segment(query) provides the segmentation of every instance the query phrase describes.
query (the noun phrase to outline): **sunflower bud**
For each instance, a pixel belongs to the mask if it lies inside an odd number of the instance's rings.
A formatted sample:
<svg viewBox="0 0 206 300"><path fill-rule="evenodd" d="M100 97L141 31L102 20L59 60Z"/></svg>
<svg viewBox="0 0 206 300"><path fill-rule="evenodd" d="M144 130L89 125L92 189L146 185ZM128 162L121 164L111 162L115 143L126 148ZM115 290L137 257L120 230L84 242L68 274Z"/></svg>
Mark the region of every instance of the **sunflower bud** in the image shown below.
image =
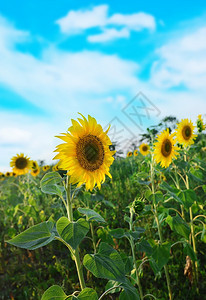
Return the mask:
<svg viewBox="0 0 206 300"><path fill-rule="evenodd" d="M143 210L145 205L143 201L143 198L139 198L141 197L137 198L133 201L132 206L133 207L136 214L140 214Z"/></svg>

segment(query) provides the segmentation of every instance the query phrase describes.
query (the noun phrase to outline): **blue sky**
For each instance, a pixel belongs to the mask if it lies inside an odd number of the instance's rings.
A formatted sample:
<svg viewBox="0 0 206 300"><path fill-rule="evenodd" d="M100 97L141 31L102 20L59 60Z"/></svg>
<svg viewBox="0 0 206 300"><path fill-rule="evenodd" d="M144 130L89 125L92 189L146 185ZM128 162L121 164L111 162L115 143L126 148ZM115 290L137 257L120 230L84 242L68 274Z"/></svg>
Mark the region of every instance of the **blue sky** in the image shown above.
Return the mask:
<svg viewBox="0 0 206 300"><path fill-rule="evenodd" d="M148 126L156 123L166 115L176 115L179 119L189 117L194 121L199 113L205 114L206 102L206 6L205 1L175 1L171 3L164 1L92 1L45 0L27 1L0 1L0 154L0 171L9 170L10 157L22 152L34 159L42 159L49 164L52 160L54 147L59 142L54 136L61 132L65 132L70 125L70 119L78 117L77 112L94 115L104 127L111 122L118 128L122 126L125 139L137 138ZM135 108L139 110L139 115L133 113Z"/></svg>

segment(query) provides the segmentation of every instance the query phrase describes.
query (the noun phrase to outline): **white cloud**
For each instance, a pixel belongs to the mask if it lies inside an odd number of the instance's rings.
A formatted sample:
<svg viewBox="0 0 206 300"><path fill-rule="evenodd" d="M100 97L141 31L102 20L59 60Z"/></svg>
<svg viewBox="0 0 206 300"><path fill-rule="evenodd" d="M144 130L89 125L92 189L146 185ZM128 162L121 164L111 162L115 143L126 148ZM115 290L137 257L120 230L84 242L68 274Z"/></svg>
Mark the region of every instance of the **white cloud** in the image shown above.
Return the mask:
<svg viewBox="0 0 206 300"><path fill-rule="evenodd" d="M131 30L138 31L145 29L151 30L155 30L156 24L155 19L152 15L142 12L131 14L115 14L108 16L109 5L100 5L96 6L83 10L69 11L66 16L56 21L56 22L60 27L62 33L69 35L78 34L82 33L87 29L98 27L103 31L99 34L90 35L87 40L92 43L97 42L105 42L117 39L118 38L128 38ZM120 31L118 27L122 27ZM110 27L113 26L113 28Z"/></svg>
<svg viewBox="0 0 206 300"><path fill-rule="evenodd" d="M71 11L69 11L67 15L64 17L56 21L56 22L60 27L62 32L68 34L73 34L81 32L85 30L86 29L105 25L107 21L107 16L108 6L106 5L100 5L90 9Z"/></svg>
<svg viewBox="0 0 206 300"><path fill-rule="evenodd" d="M130 36L130 32L125 28L124 28L120 30L112 29L104 29L102 33L96 35L92 35L88 36L87 40L92 43L99 43L106 42L117 39L122 38L128 38Z"/></svg>
<svg viewBox="0 0 206 300"><path fill-rule="evenodd" d="M144 29L155 30L156 25L155 20L155 19L152 15L141 12L137 13L131 14L130 15L116 14L112 15L108 20L108 24L112 24L121 26L128 26L126 27L132 30L139 31Z"/></svg>
<svg viewBox="0 0 206 300"><path fill-rule="evenodd" d="M182 85L189 89L203 89L205 92L206 86L205 87L206 77L206 42L205 38L206 34L206 27L201 27L193 32L172 40L167 43L159 49L157 51L158 59L154 63L152 69L152 80L153 84L160 88L173 88Z"/></svg>

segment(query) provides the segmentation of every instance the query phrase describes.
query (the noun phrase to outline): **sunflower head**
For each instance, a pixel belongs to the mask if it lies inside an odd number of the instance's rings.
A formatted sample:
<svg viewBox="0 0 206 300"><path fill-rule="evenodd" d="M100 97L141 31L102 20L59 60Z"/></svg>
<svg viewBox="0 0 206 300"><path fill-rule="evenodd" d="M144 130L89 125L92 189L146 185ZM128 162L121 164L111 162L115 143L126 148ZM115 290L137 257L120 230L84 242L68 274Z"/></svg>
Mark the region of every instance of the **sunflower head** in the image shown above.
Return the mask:
<svg viewBox="0 0 206 300"><path fill-rule="evenodd" d="M150 150L150 146L148 144L144 143L140 145L139 149L141 154L145 156L149 154Z"/></svg>
<svg viewBox="0 0 206 300"><path fill-rule="evenodd" d="M177 139L180 144L183 144L184 147L186 147L194 143L194 139L195 139L197 135L194 134L194 131L195 127L191 121L187 119L183 119L185 120L180 120L182 121L178 124L177 125L176 133Z"/></svg>
<svg viewBox="0 0 206 300"><path fill-rule="evenodd" d="M137 198L133 201L132 206L136 214L140 214L143 210L145 206L143 199L144 201L144 199L140 197Z"/></svg>
<svg viewBox="0 0 206 300"><path fill-rule="evenodd" d="M23 154L21 153L22 154L18 154L11 159L10 165L13 169L13 173L14 172L18 175L22 175L28 173L31 168L31 162L29 158Z"/></svg>
<svg viewBox="0 0 206 300"><path fill-rule="evenodd" d="M6 172L5 175L7 177L12 177L12 172Z"/></svg>
<svg viewBox="0 0 206 300"><path fill-rule="evenodd" d="M53 159L60 159L59 164L59 169L67 170L70 177L70 182L74 184L78 182L78 186L84 183L86 184L86 189L91 190L97 185L100 190L101 185L105 180L105 175L112 176L109 172L109 168L113 161L114 160L113 155L116 151L110 151L109 147L111 142L107 134L108 130L104 132L100 124L98 124L95 118L88 116L88 120L82 115L82 119L78 117L78 121L72 119L72 126L68 130L68 132L58 137L64 141L65 143L59 145L55 151L59 153Z"/></svg>
<svg viewBox="0 0 206 300"><path fill-rule="evenodd" d="M37 161L32 160L31 163L31 168L34 169L40 168L39 167Z"/></svg>
<svg viewBox="0 0 206 300"><path fill-rule="evenodd" d="M42 170L45 172L50 169L50 166L48 165L46 165L42 167Z"/></svg>
<svg viewBox="0 0 206 300"><path fill-rule="evenodd" d="M31 171L31 175L35 177L40 173L40 168L39 167L35 169L32 169Z"/></svg>
<svg viewBox="0 0 206 300"><path fill-rule="evenodd" d="M203 122L202 115L200 115L202 114L198 115L197 124L198 132L200 132L200 133L204 130L205 130L206 127L204 123Z"/></svg>
<svg viewBox="0 0 206 300"><path fill-rule="evenodd" d="M136 156L138 155L138 150L137 149L133 151L135 152L133 153L135 157Z"/></svg>
<svg viewBox="0 0 206 300"><path fill-rule="evenodd" d="M127 154L127 157L131 157L133 154L130 150Z"/></svg>
<svg viewBox="0 0 206 300"><path fill-rule="evenodd" d="M169 133L169 129L168 129L166 130L165 130L157 136L157 142L154 143L154 158L158 164L159 162L162 167L168 167L171 163L173 158L177 158L176 157L178 154L177 150L180 149L176 146L175 145L176 141L174 138L174 133L170 135Z"/></svg>

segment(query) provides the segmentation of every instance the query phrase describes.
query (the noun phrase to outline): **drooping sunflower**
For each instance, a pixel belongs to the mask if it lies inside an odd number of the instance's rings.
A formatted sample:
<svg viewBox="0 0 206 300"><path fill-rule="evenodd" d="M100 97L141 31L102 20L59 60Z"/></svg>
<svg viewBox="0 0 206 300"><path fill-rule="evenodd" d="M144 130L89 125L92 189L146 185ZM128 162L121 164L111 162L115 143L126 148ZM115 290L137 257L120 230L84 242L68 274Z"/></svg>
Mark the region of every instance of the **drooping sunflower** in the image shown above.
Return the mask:
<svg viewBox="0 0 206 300"><path fill-rule="evenodd" d="M205 130L206 126L205 125L203 122L202 115L200 115L202 114L198 115L197 124L198 132L203 132L201 131Z"/></svg>
<svg viewBox="0 0 206 300"><path fill-rule="evenodd" d="M127 157L131 157L133 154L130 150L127 154Z"/></svg>
<svg viewBox="0 0 206 300"><path fill-rule="evenodd" d="M32 169L31 171L31 175L35 177L40 173L40 168L39 167L35 169Z"/></svg>
<svg viewBox="0 0 206 300"><path fill-rule="evenodd" d="M113 161L114 160L113 155L116 151L110 151L109 147L112 143L107 135L109 128L104 132L101 125L97 123L96 119L88 115L88 121L84 116L80 114L84 119L78 118L79 123L75 120L71 120L73 125L68 129L68 132L63 134L63 136L58 136L58 138L62 139L65 143L58 145L55 151L59 153L53 159L60 159L58 168L69 171L67 173L70 177L70 182L73 184L78 183L78 186L85 183L87 190L91 190L97 185L100 190L102 184L105 180L105 175L108 175L111 179L111 175L109 172L109 168Z"/></svg>
<svg viewBox="0 0 206 300"><path fill-rule="evenodd" d="M133 153L135 157L136 156L138 155L138 150L137 149L133 151L135 152Z"/></svg>
<svg viewBox="0 0 206 300"><path fill-rule="evenodd" d="M157 163L160 163L161 166L167 168L171 163L173 158L177 158L176 157L179 153L176 151L179 149L176 145L175 147L176 140L174 138L175 133L171 134L169 134L169 129L165 130L158 135L157 136L157 142L154 143L154 158Z"/></svg>
<svg viewBox="0 0 206 300"><path fill-rule="evenodd" d="M48 165L46 165L42 167L42 170L45 172L50 169L50 166Z"/></svg>
<svg viewBox="0 0 206 300"><path fill-rule="evenodd" d="M195 127L191 121L187 119L183 119L179 124L177 124L176 134L178 142L181 144L183 144L184 147L186 147L194 143L194 139L195 139L197 135L194 134L194 131Z"/></svg>
<svg viewBox="0 0 206 300"><path fill-rule="evenodd" d="M13 169L13 173L14 172L18 175L22 175L28 173L31 168L31 162L29 158L22 153L20 154L18 154L11 159L10 165Z"/></svg>
<svg viewBox="0 0 206 300"><path fill-rule="evenodd" d="M148 144L144 143L140 145L139 149L141 154L145 156L149 154L150 150L150 146Z"/></svg>

